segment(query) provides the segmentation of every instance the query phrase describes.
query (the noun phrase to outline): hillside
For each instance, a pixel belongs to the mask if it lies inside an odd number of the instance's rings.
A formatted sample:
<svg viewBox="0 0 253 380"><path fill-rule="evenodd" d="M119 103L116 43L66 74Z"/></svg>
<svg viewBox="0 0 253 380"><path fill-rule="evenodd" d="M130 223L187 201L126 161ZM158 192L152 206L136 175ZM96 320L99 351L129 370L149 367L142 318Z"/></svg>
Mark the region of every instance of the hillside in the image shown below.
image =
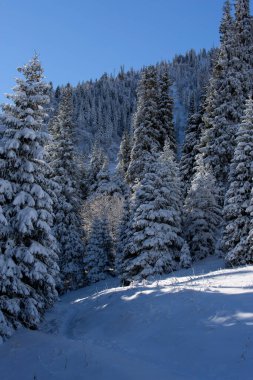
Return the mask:
<svg viewBox="0 0 253 380"><path fill-rule="evenodd" d="M1 380L42 379L54 380L75 379L99 380L108 379L134 380L139 379L180 380L203 379L231 380L239 379L248 380L252 379L253 363L253 344L252 337L253 315L253 266L234 269L223 269L224 265L222 260L215 258L208 258L190 268L152 281L126 288L119 287L117 279L110 279L65 295L47 315L45 321L37 331L20 330L0 348L1 366Z"/></svg>
<svg viewBox="0 0 253 380"><path fill-rule="evenodd" d="M89 152L95 140L105 149L111 160L115 159L123 132L131 129L132 120L133 114L136 110L137 87L143 70L135 70L125 71L123 66L120 71L115 77L106 73L97 80L93 81L80 82L76 87L73 87L73 98L74 108L73 117L77 130L77 139L76 143L80 151L86 156ZM197 53L192 49L183 55L178 55L170 62L168 62L168 69L172 85L171 92L174 102L174 122L179 151L184 139L184 133L187 126L187 118L191 101L194 105L196 111L199 108L202 96L205 92L212 68L212 63L217 53L217 49L212 49L207 52L204 48ZM59 102L60 97L63 87L57 87L55 91L51 88L51 107L56 110ZM161 62L157 64L158 69L165 62Z"/></svg>

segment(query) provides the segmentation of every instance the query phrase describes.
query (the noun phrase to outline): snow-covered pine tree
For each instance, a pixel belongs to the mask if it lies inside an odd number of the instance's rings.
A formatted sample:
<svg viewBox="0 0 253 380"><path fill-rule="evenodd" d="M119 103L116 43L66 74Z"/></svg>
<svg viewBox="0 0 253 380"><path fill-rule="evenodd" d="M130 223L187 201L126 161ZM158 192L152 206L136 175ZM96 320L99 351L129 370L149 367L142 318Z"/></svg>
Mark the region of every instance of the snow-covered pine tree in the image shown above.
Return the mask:
<svg viewBox="0 0 253 380"><path fill-rule="evenodd" d="M253 29L252 18L250 14L250 0L236 0L235 5L235 17L236 15L235 24L235 29L238 46L237 52L240 65L241 65L240 70L243 75L242 89L245 99L247 99L250 91L252 90L253 78Z"/></svg>
<svg viewBox="0 0 253 380"><path fill-rule="evenodd" d="M183 268L189 268L191 266L192 260L188 243L185 241L181 250L180 255L180 267Z"/></svg>
<svg viewBox="0 0 253 380"><path fill-rule="evenodd" d="M108 224L105 216L100 219L99 218L95 218L92 225L88 241L86 254L84 258L84 264L87 276L88 281L91 283L96 282L102 280L106 278L106 274L110 270L111 262L112 244L108 228Z"/></svg>
<svg viewBox="0 0 253 380"><path fill-rule="evenodd" d="M202 117L202 112L197 112L193 111L193 113L189 116L187 129L186 130L185 141L183 147L182 156L180 162L180 173L181 179L183 186L183 194L185 199L188 192L194 175L195 165L196 156L198 151L198 146L200 139L201 134L201 130L203 126Z"/></svg>
<svg viewBox="0 0 253 380"><path fill-rule="evenodd" d="M170 142L171 149L176 153L177 148L176 143L176 136L174 127L173 116L173 100L170 94L170 90L171 82L169 76L169 68L167 63L163 62L160 66L158 72L158 106L159 118L161 130L161 140L163 145L166 140Z"/></svg>
<svg viewBox="0 0 253 380"><path fill-rule="evenodd" d="M128 192L128 187L124 179L117 170L114 174L110 172L109 167L109 162L107 157L105 155L103 165L96 177L96 181L90 189L90 193L89 200L93 198L104 196L125 196Z"/></svg>
<svg viewBox="0 0 253 380"><path fill-rule="evenodd" d="M127 172L130 161L132 145L132 139L131 135L128 131L124 131L122 138L118 155L118 161L117 170L123 178L124 177L125 177Z"/></svg>
<svg viewBox="0 0 253 380"><path fill-rule="evenodd" d="M124 198L128 197L129 195L130 190L125 178L121 175L119 171L116 171L112 177L112 181L114 184L114 192L111 194L113 195L115 194Z"/></svg>
<svg viewBox="0 0 253 380"><path fill-rule="evenodd" d="M145 174L146 167L152 159L153 153L162 151L164 143L164 136L162 132L161 123L159 119L158 104L158 92L157 69L153 66L149 66L143 70L138 90L138 95L137 110L133 120L133 144L130 161L127 174L127 178L130 184L132 184L141 180Z"/></svg>
<svg viewBox="0 0 253 380"><path fill-rule="evenodd" d="M5 253L8 237L10 231L10 227L6 218L5 218L3 210L1 205L5 205L8 201L12 199L12 188L9 182L2 179L0 181L0 272L1 280L4 287L0 286L0 345L2 341L2 337L7 337L11 335L14 327L19 327L18 316L15 312L15 305L17 302L14 297L13 302L10 297L14 292L15 288L19 289L19 294L22 289L22 285L17 264L13 262L12 258L6 258ZM7 296L6 285L9 284L13 284L14 285L8 290L9 296ZM2 158L2 150L1 148L0 161ZM8 308L11 311L8 317ZM7 312L7 317L5 317L5 312ZM3 290L6 292L4 296ZM19 309L16 310L19 312ZM4 306L6 310L4 310Z"/></svg>
<svg viewBox="0 0 253 380"><path fill-rule="evenodd" d="M97 183L98 182L97 177L98 174L108 159L104 151L99 145L98 141L96 141L92 149L89 165L88 176L88 185L89 193L93 193L96 189Z"/></svg>
<svg viewBox="0 0 253 380"><path fill-rule="evenodd" d="M71 289L77 288L83 285L85 280L84 275L83 261L84 251L84 233L80 213L81 198L79 162L77 156L74 143L75 130L75 126L72 120L73 105L72 100L72 90L70 84L61 90L61 97L57 114L50 125L50 129L53 136L53 141L49 149L50 156L49 159L52 171L51 178L59 185L56 190L57 194L54 204L55 219L54 230L55 234L60 246L59 261L62 281L60 287L61 292Z"/></svg>
<svg viewBox="0 0 253 380"><path fill-rule="evenodd" d="M236 147L230 168L229 181L230 185L225 197L224 211L223 211L225 227L223 233L222 245L226 255L226 261L232 265L236 265L253 263L253 256L251 246L248 239L250 228L252 221L250 203L252 195L251 193L253 186L253 169L252 165L253 159L253 101L251 97L246 103L246 110L236 137Z"/></svg>
<svg viewBox="0 0 253 380"><path fill-rule="evenodd" d="M109 165L108 156L107 158L105 155L103 164L96 176L96 181L92 187L91 188L91 196L93 196L96 194L101 194L99 195L106 194L110 194L111 190L111 181L109 169Z"/></svg>
<svg viewBox="0 0 253 380"><path fill-rule="evenodd" d="M204 125L202 132L201 141L199 147L200 153L197 161L203 159L205 164L210 166L217 181L223 193L227 186L229 166L232 159L235 145L235 135L241 118L245 100L243 85L245 81L249 79L249 76L241 70L240 57L238 57L239 48L236 34L235 23L231 15L230 2L227 0L225 4L223 17L220 29L221 35L221 45L218 56L209 85L204 115L203 116Z"/></svg>
<svg viewBox="0 0 253 380"><path fill-rule="evenodd" d="M182 201L178 167L168 143L160 157L156 155L153 156L153 161L138 188L134 197L134 202L131 214L130 226L127 232L127 242L123 253L122 264L122 282L126 285L135 280L139 281L146 278L151 275L155 275L167 273L177 268L180 260L180 251L184 242L181 236L181 209Z"/></svg>
<svg viewBox="0 0 253 380"><path fill-rule="evenodd" d="M219 205L219 193L215 179L210 170L205 168L203 162L199 166L191 184L191 187L186 198L184 210L184 229L185 237L189 245L192 259L196 261L204 258L208 255L214 254L215 250L216 236L216 231L221 221L221 209Z"/></svg>
<svg viewBox="0 0 253 380"><path fill-rule="evenodd" d="M48 169L44 159L45 152L44 147L48 140L48 135L45 131L44 121L46 117L45 106L49 103L48 86L43 80L43 70L36 54L30 62L17 70L25 77L16 79L17 84L12 95L6 95L13 103L4 105L1 120L5 127L0 149L0 202L2 209L0 228L1 241L0 264L0 311L1 329L0 334L5 337L11 335L13 329L22 325L31 328L37 327L45 310L53 304L57 296L56 283L58 276L57 253L57 244L52 232L53 215L50 182L47 176Z"/></svg>

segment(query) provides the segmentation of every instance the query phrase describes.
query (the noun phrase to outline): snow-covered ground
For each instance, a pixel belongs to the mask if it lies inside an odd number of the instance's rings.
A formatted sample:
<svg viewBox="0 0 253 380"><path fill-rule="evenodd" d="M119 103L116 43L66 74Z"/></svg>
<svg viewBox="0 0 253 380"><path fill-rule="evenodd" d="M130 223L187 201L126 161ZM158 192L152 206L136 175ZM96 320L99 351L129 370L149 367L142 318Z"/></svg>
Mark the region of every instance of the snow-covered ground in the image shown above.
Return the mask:
<svg viewBox="0 0 253 380"><path fill-rule="evenodd" d="M114 379L121 380L149 379L164 380L251 380L253 375L253 266L234 269L222 269L223 263L220 259L210 258L187 270L183 270L155 281L126 288L119 287L116 279L107 281L67 294L48 314L39 331L20 330L10 339L0 347L0 380L77 380L81 379L92 380Z"/></svg>

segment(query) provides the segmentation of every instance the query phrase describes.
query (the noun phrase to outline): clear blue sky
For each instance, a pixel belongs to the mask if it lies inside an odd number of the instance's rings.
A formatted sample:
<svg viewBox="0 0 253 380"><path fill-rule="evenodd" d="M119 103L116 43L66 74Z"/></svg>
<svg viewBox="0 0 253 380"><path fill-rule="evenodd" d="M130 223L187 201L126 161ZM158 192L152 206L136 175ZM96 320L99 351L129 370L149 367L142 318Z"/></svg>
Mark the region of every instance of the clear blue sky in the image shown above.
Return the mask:
<svg viewBox="0 0 253 380"><path fill-rule="evenodd" d="M56 85L69 82L75 84L79 81L97 78L105 72L113 73L118 71L120 66L139 68L147 64L154 63L162 59L171 59L175 54L184 52L192 48L198 50L203 47L208 49L219 44L218 28L222 12L223 0L0 0L0 49L1 53L0 66L0 101L4 100L2 94L9 91L13 87L16 74L16 67L23 64L37 51L40 55L47 79Z"/></svg>

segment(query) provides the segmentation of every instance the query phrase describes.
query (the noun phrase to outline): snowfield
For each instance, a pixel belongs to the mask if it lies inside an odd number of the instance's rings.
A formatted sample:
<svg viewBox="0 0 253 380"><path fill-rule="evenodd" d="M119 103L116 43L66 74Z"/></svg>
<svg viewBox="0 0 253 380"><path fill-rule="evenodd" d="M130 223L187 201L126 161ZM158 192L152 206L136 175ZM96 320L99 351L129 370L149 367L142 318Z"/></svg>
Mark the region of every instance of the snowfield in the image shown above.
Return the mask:
<svg viewBox="0 0 253 380"><path fill-rule="evenodd" d="M158 279L129 287L121 288L116 279L102 282L65 295L47 315L39 331L20 330L10 339L0 346L0 380L77 380L81 379L92 380L114 379L121 380L149 379L164 380L251 380L253 375L253 266L231 269L223 269L224 265L222 260L215 258L208 258L190 269L181 271Z"/></svg>

